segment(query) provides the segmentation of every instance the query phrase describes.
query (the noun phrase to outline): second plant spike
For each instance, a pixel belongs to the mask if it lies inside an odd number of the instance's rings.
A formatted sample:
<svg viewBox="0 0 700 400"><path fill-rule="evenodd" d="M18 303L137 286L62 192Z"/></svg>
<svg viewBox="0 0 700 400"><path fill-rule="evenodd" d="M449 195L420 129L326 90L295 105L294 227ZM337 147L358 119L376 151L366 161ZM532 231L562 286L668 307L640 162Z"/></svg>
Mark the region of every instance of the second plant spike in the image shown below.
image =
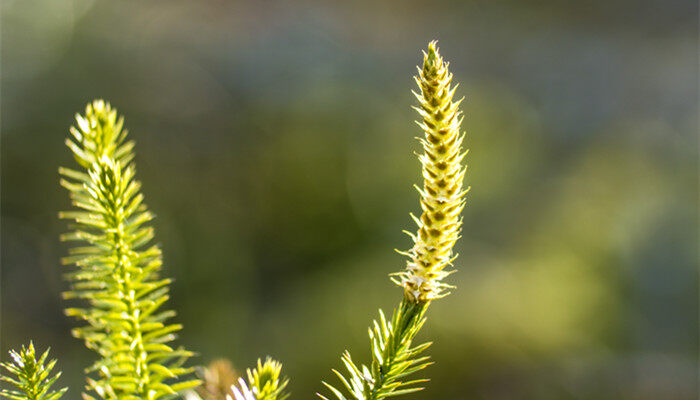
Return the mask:
<svg viewBox="0 0 700 400"><path fill-rule="evenodd" d="M191 353L182 349L174 349L168 345L182 326L166 322L175 312L160 309L167 300L170 280L159 277L162 261L160 248L150 243L155 231L147 224L153 217L144 204L139 182L134 179L133 142L126 141L127 131L122 129L123 121L109 104L99 100L88 105L84 116L77 115L77 128L71 128L72 139L65 140L82 170L60 168L61 184L69 190L72 201L77 210L61 213L61 217L73 220L73 230L61 239L78 243L63 262L77 267L67 275L72 289L64 294L65 298L83 300L84 307L67 309L66 314L84 320L87 324L73 330L73 334L84 341L87 347L97 352L100 357L87 371L95 373L94 378L88 378L88 388L103 399L134 400L154 400L174 396L177 392L198 385L196 380L177 382L177 378L192 371L182 365Z"/></svg>
<svg viewBox="0 0 700 400"><path fill-rule="evenodd" d="M459 106L461 100L452 101L457 87L452 85L452 75L439 53L436 43L431 41L416 79L420 93L413 92L419 101L419 107L414 107L422 118L417 122L424 132L424 137L420 139L424 152L418 157L422 165L423 186L418 188L422 213L420 218L412 216L418 226L417 234L409 233L415 243L410 250L401 253L409 258L403 271L393 274L392 280L404 289L403 300L388 320L380 310L380 318L369 331L371 346L371 365L357 366L347 351L341 358L347 370L346 375L334 370L344 386L344 391L323 382L339 400L378 400L422 390L423 379L406 380L409 376L429 365L428 357L420 355L431 343L413 345L414 338L425 322L425 314L431 301L445 296L451 286L443 281L452 272L448 269L454 260L453 247L459 237L461 226L461 212L465 204L463 184L466 168L462 163L466 153L462 148L464 135L460 130L462 118Z"/></svg>

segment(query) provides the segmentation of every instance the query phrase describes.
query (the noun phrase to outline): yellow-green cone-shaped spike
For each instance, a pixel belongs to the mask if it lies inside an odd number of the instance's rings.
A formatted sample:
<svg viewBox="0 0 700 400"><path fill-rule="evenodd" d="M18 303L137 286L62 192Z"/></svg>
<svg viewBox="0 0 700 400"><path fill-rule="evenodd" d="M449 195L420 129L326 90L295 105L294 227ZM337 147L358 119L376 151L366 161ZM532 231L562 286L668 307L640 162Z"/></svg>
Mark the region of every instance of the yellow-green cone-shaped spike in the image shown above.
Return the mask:
<svg viewBox="0 0 700 400"><path fill-rule="evenodd" d="M418 188L422 212L420 219L414 217L418 226L417 234L412 236L414 240L414 247L404 254L409 257L405 270L397 274L394 281L404 288L406 298L415 302L426 302L447 295L446 291L450 286L441 281L451 272L446 270L454 258L452 249L460 234L462 220L460 215L465 203L463 184L466 168L462 163L466 153L461 147L464 137L460 127L463 118L458 106L462 100L452 101L457 85L451 85L452 75L448 70L448 63L444 62L433 40L424 54L423 65L415 79L420 89L420 93L413 92L419 102L419 107L414 107L421 117L417 122L425 134L421 141L424 151L419 157L422 167L424 183L422 188Z"/></svg>

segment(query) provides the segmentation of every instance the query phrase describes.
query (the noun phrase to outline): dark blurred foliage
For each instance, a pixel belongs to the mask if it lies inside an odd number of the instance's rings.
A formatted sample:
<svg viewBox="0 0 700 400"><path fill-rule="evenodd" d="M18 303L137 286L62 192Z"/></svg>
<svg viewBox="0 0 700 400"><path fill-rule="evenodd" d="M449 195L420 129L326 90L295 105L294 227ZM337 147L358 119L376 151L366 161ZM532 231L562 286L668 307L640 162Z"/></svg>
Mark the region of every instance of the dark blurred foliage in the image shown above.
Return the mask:
<svg viewBox="0 0 700 400"><path fill-rule="evenodd" d="M60 258L67 250L56 237L67 228L56 213L69 207L68 195L58 185L57 167L73 162L62 143L75 113L94 97L108 98L124 115L137 147L137 166L165 255L166 273L176 278L171 304L185 328L180 340L201 353L200 364L225 356L241 371L266 353L283 360L294 398L309 398L340 364L339 355L347 347L358 357L368 351L366 328L378 309L396 306L402 292L386 276L403 267L403 259L391 250L410 246L401 229L414 229L407 213L419 209L412 185L420 180L417 160L411 77L428 41L437 38L465 98L470 191L453 295L434 304L422 338L435 341L428 389L413 399L693 399L697 397L698 354L698 279L697 2L693 0L495 1L355 2L4 0L2 6L2 353L32 338L40 348L51 345L75 398L82 384L81 370L93 355L68 334L74 323L62 315Z"/></svg>

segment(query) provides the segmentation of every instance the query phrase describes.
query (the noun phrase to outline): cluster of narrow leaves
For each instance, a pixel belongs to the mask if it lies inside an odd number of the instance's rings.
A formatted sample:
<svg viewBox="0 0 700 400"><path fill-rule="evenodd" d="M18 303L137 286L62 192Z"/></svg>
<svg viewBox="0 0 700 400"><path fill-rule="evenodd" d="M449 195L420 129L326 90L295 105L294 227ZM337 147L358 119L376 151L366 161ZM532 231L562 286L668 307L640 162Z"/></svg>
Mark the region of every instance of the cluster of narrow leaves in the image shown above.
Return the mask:
<svg viewBox="0 0 700 400"><path fill-rule="evenodd" d="M414 346L412 342L418 332L426 321L425 314L427 307L427 303L417 303L404 300L393 314L391 320L387 320L381 310L379 321L375 320L373 328L369 329L371 348L372 361L369 367L364 365L360 367L355 364L347 351L343 354L342 360L347 370L347 378L337 370L332 370L339 378L352 397L347 397L338 389L324 382L339 400L353 399L360 400L377 400L423 390L418 384L426 381L422 379L412 380L403 380L408 376L430 365L429 356L419 356L431 343L425 343ZM321 398L327 400L327 398L319 394Z"/></svg>
<svg viewBox="0 0 700 400"><path fill-rule="evenodd" d="M422 165L423 187L419 189L422 212L420 219L412 216L419 228L416 234L409 233L414 242L413 248L406 252L400 252L409 258L405 269L393 275L392 280L404 289L403 301L388 322L380 310L380 318L369 331L372 359L371 365L358 367L347 351L342 358L347 370L346 376L334 370L349 394L349 398L340 390L324 382L338 400L378 400L422 390L420 384L426 380L407 380L408 376L431 364L420 353L428 347L429 343L412 346L412 341L424 323L426 309L432 300L445 296L449 285L442 280L452 272L448 269L455 257L451 251L459 236L462 221L460 215L464 205L463 179L467 168L461 164L466 154L461 147L464 137L460 130L462 119L459 107L461 100L452 101L457 86L452 86L452 75L439 53L436 43L431 41L416 78L420 93L414 93L418 99L420 107L415 107L421 118L418 124L425 134L421 141L425 152L418 157Z"/></svg>
<svg viewBox="0 0 700 400"><path fill-rule="evenodd" d="M248 381L246 382L243 378L239 378L238 386L232 386L233 398L228 400L286 400L290 395L284 391L289 381L281 376L281 371L282 365L278 362L268 358L263 362L259 359L256 368L247 370Z"/></svg>
<svg viewBox="0 0 700 400"><path fill-rule="evenodd" d="M81 169L60 168L61 184L69 190L72 203L78 210L60 213L60 217L72 220L73 231L62 236L63 240L77 242L63 262L76 267L66 275L71 284L71 290L63 294L65 298L82 300L82 307L66 309L66 314L84 320L87 324L73 330L74 336L84 340L87 347L97 352L100 357L86 372L94 374L88 380L88 388L104 399L135 400L155 400L174 396L178 392L200 384L195 380L176 382L177 378L190 373L191 369L182 366L192 352L168 346L182 326L166 322L175 312L160 308L167 301L170 279L159 278L162 261L160 248L150 243L155 231L147 224L153 217L144 204L139 182L135 180L133 142L126 141L127 131L122 129L123 121L107 103L98 100L87 106L84 116L77 115L77 128L71 128L72 139L65 140Z"/></svg>
<svg viewBox="0 0 700 400"><path fill-rule="evenodd" d="M58 400L66 392L67 388L63 388L58 390L51 390L52 387L60 377L61 372L51 375L52 371L56 364L56 360L47 361L49 352L48 348L37 360L34 345L30 342L29 346L23 346L19 352L12 350L9 352L13 362L3 363L0 366L9 374L0 376L0 380L14 386L15 389L8 389L0 390L0 395L12 400Z"/></svg>

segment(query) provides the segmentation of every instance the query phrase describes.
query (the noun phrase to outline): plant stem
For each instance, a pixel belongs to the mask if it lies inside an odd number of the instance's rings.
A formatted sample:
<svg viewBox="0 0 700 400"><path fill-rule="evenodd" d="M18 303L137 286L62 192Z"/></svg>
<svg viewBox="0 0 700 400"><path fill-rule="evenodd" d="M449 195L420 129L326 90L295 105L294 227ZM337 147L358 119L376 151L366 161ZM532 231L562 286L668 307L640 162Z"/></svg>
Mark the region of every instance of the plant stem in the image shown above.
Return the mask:
<svg viewBox="0 0 700 400"><path fill-rule="evenodd" d="M113 223L114 239L115 247L112 253L117 261L116 268L118 279L119 296L126 307L128 316L127 319L131 326L130 338L132 343L130 345L135 362L134 369L139 379L137 391L143 399L150 399L149 393L149 372L146 363L148 355L144 348L141 329L139 319L139 311L136 304L135 291L131 284L131 275L128 270L128 266L130 263L128 254L131 250L124 237L123 228L125 221L123 210L115 203L113 203L112 211ZM119 198L119 193L113 193L115 198Z"/></svg>

